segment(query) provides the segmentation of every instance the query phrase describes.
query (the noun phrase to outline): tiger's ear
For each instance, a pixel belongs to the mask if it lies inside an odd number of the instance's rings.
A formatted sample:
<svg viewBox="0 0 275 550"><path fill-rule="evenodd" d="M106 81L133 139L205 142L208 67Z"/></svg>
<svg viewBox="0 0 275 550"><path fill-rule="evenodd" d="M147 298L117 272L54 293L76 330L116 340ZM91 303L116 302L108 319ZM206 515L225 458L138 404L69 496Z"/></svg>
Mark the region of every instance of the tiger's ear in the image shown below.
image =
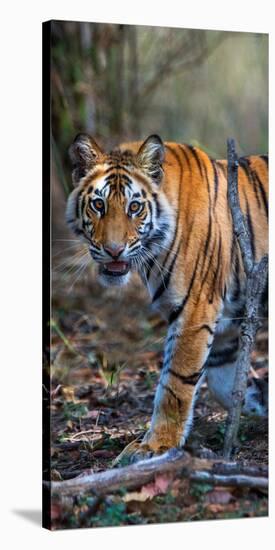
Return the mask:
<svg viewBox="0 0 275 550"><path fill-rule="evenodd" d="M86 175L95 165L99 161L103 154L100 148L94 140L87 134L78 134L69 149L69 155L73 165L72 179L74 184L77 185L80 179Z"/></svg>
<svg viewBox="0 0 275 550"><path fill-rule="evenodd" d="M163 143L161 139L158 135L150 135L141 146L137 154L138 163L141 168L155 183L160 184L163 176L163 171L162 164L164 160L165 152L165 148Z"/></svg>

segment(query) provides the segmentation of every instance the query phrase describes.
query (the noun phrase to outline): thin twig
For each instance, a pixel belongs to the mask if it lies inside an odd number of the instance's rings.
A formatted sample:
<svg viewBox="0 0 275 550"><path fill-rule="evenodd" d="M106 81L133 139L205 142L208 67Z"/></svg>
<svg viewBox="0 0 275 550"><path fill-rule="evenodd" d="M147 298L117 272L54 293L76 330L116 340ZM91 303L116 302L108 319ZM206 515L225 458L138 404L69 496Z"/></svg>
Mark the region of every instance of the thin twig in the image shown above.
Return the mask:
<svg viewBox="0 0 275 550"><path fill-rule="evenodd" d="M247 280L247 286L244 319L241 325L240 342L240 353L237 360L231 406L227 419L224 447L224 454L225 458L229 458L232 454L232 450L237 440L241 411L246 392L248 375L250 368L250 356L258 329L260 325L258 316L258 312L263 292L267 283L268 255L264 256L258 263L254 262L251 244L251 238L241 210L238 192L238 160L233 139L228 139L227 145L228 151L228 200L232 216L234 233L236 237L236 242L235 246L239 246L241 252L244 269Z"/></svg>

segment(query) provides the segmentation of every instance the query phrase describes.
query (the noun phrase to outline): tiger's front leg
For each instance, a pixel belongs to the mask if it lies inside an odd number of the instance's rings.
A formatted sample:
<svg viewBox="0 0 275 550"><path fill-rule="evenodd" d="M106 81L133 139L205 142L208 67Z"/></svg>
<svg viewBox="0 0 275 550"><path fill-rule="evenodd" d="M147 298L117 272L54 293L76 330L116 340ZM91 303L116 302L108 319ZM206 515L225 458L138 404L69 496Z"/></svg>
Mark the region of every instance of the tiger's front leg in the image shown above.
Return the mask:
<svg viewBox="0 0 275 550"><path fill-rule="evenodd" d="M204 368L213 340L217 316L220 309L220 304L209 304L207 300L201 304L197 304L184 313L171 323L166 340L163 368L161 374L155 397L153 414L150 429L145 435L141 446L149 451L161 452L172 447L183 446L188 435L192 422L193 407L196 395L203 378Z"/></svg>

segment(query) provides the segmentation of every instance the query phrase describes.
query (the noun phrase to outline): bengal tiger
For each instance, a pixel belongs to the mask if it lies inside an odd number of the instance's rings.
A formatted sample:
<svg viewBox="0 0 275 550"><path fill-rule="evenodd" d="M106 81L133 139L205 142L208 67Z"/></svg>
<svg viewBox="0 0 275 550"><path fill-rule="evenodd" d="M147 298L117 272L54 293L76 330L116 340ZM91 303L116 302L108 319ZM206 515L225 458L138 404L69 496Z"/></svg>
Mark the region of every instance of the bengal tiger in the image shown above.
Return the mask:
<svg viewBox="0 0 275 550"><path fill-rule="evenodd" d="M92 258L98 265L98 277L102 284L108 286L123 286L128 282L133 271L137 271L149 292L153 306L159 310L169 325L165 344L163 365L154 400L154 407L150 427L139 446L140 454L160 453L170 448L184 445L191 428L194 403L202 381L207 378L210 391L225 408L229 407L239 346L239 334L246 292L246 283L239 246L234 235L227 195L227 160L212 160L202 149L189 145L162 141L158 135L151 135L143 142L126 143L106 154L91 137L85 134L78 134L69 151L73 166L72 176L75 187L68 199L66 215L67 221L74 233L87 244ZM241 208L248 225L254 259L258 260L267 252L268 206L268 155L240 157L238 171L238 184ZM264 406L255 399L255 388L249 388L243 409L249 413L265 414Z"/></svg>

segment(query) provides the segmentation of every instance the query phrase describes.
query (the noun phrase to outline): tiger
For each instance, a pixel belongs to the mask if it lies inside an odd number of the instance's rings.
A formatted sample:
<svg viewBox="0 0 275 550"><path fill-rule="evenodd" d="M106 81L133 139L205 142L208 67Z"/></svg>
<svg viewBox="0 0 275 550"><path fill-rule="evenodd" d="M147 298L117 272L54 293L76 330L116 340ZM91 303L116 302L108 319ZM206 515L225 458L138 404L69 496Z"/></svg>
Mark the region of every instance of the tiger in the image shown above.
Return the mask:
<svg viewBox="0 0 275 550"><path fill-rule="evenodd" d="M147 289L153 306L166 320L168 327L164 348L163 364L155 394L150 426L135 450L139 457L158 454L175 447L184 447L191 431L195 401L202 382L206 379L211 394L225 409L229 410L239 349L240 327L244 312L246 289L246 281L240 249L235 235L227 195L227 160L214 160L199 147L162 140L158 135L151 135L144 141L125 143L106 153L88 134L78 134L69 149L74 187L67 201L66 217L69 227L88 247L92 260L96 262L99 282L105 286L122 287L128 283L133 272L137 272ZM268 155L241 156L238 163L238 188L241 209L248 226L254 260L258 261L268 250ZM254 387L249 387L245 398L244 413L266 415L265 406L257 401ZM263 307L267 300L263 297Z"/></svg>

